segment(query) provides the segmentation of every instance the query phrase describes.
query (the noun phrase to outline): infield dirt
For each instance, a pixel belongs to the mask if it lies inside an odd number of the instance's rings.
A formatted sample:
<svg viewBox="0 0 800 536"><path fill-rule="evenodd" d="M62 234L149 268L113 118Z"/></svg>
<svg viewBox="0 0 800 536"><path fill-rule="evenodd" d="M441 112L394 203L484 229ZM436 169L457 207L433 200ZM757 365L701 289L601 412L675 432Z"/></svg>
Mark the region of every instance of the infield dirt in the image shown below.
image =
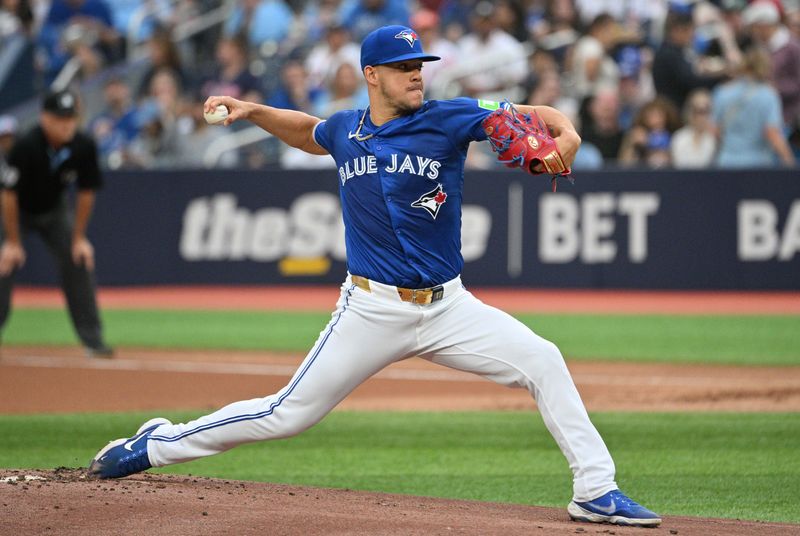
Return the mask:
<svg viewBox="0 0 800 536"><path fill-rule="evenodd" d="M82 470L58 469L54 471L0 471L0 479L14 480L0 484L0 502L4 505L3 534L116 535L158 534L165 536L194 534L213 535L487 535L543 535L587 534L626 535L781 535L800 534L800 526L720 519L705 519L685 517L667 517L660 528L646 529L577 523L569 520L565 509L442 499L342 490L326 489L167 475L142 475L114 481L88 480ZM44 480L25 480L26 476Z"/></svg>

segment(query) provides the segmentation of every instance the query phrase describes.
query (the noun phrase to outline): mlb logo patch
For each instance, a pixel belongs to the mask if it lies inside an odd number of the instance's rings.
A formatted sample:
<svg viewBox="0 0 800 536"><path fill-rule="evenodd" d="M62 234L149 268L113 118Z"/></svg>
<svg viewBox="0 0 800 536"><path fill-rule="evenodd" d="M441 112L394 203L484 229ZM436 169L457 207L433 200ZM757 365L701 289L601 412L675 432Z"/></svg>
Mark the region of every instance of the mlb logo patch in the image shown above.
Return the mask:
<svg viewBox="0 0 800 536"><path fill-rule="evenodd" d="M395 39L402 39L406 41L409 45L412 49L414 45L418 38L417 34L414 32L409 30L405 30L395 35Z"/></svg>

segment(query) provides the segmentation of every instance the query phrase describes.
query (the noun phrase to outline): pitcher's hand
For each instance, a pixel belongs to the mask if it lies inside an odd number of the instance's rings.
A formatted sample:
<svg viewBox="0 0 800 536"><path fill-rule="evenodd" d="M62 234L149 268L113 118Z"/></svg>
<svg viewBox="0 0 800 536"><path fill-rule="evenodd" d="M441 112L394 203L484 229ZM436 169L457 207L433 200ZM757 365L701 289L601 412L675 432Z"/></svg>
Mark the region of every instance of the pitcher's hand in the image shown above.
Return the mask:
<svg viewBox="0 0 800 536"><path fill-rule="evenodd" d="M211 96L204 102L204 113L210 113L216 109L220 105L224 105L228 110L228 117L221 123L227 127L235 121L248 118L251 110L255 106L251 103L238 100L228 96Z"/></svg>

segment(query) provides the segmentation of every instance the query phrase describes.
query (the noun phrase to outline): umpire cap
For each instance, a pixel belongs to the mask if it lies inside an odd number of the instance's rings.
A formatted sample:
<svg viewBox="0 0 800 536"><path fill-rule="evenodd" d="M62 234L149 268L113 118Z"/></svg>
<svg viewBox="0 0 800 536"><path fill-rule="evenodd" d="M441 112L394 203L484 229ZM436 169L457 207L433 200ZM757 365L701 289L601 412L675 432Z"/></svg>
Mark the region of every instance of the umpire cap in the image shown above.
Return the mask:
<svg viewBox="0 0 800 536"><path fill-rule="evenodd" d="M70 90L64 90L46 93L43 102L43 110L61 117L73 117L78 115L78 103L77 98Z"/></svg>
<svg viewBox="0 0 800 536"><path fill-rule="evenodd" d="M380 27L367 35L362 42L361 51L361 64L362 70L367 66L373 66L408 60L434 61L442 59L437 56L425 54L418 36L414 30L405 26L397 25Z"/></svg>

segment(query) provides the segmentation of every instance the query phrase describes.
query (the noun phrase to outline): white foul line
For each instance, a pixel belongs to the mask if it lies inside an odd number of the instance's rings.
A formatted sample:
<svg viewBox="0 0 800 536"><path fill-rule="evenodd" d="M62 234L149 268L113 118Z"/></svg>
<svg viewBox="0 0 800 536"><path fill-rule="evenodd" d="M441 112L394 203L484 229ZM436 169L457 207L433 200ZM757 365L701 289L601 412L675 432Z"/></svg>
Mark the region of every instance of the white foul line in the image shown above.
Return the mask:
<svg viewBox="0 0 800 536"><path fill-rule="evenodd" d="M0 366L14 366L39 368L162 372L292 377L300 365L289 365L262 363L232 363L126 359L101 359L48 356L3 356L0 360ZM591 373L577 373L571 375L578 385L622 386L634 384L640 385L674 387L708 387L709 376L663 376L644 374L638 376ZM413 381L474 382L486 381L480 376L465 372L443 368L439 370L429 370L391 367L378 372L373 378L388 380ZM771 387L786 387L800 389L800 379L795 374L779 378L759 378L758 383L760 388ZM753 386L751 378L725 378L713 377L714 385L717 389L739 389Z"/></svg>
<svg viewBox="0 0 800 536"><path fill-rule="evenodd" d="M48 356L25 356L23 357L3 357L0 364L25 367L86 369L97 370L140 371L244 375L261 376L292 376L300 365L291 365L247 363L227 363L168 361L161 360L157 361L129 359L98 359ZM446 370L386 369L373 376L382 379L420 381L452 381L456 382L473 381L484 381L479 377L465 372Z"/></svg>

